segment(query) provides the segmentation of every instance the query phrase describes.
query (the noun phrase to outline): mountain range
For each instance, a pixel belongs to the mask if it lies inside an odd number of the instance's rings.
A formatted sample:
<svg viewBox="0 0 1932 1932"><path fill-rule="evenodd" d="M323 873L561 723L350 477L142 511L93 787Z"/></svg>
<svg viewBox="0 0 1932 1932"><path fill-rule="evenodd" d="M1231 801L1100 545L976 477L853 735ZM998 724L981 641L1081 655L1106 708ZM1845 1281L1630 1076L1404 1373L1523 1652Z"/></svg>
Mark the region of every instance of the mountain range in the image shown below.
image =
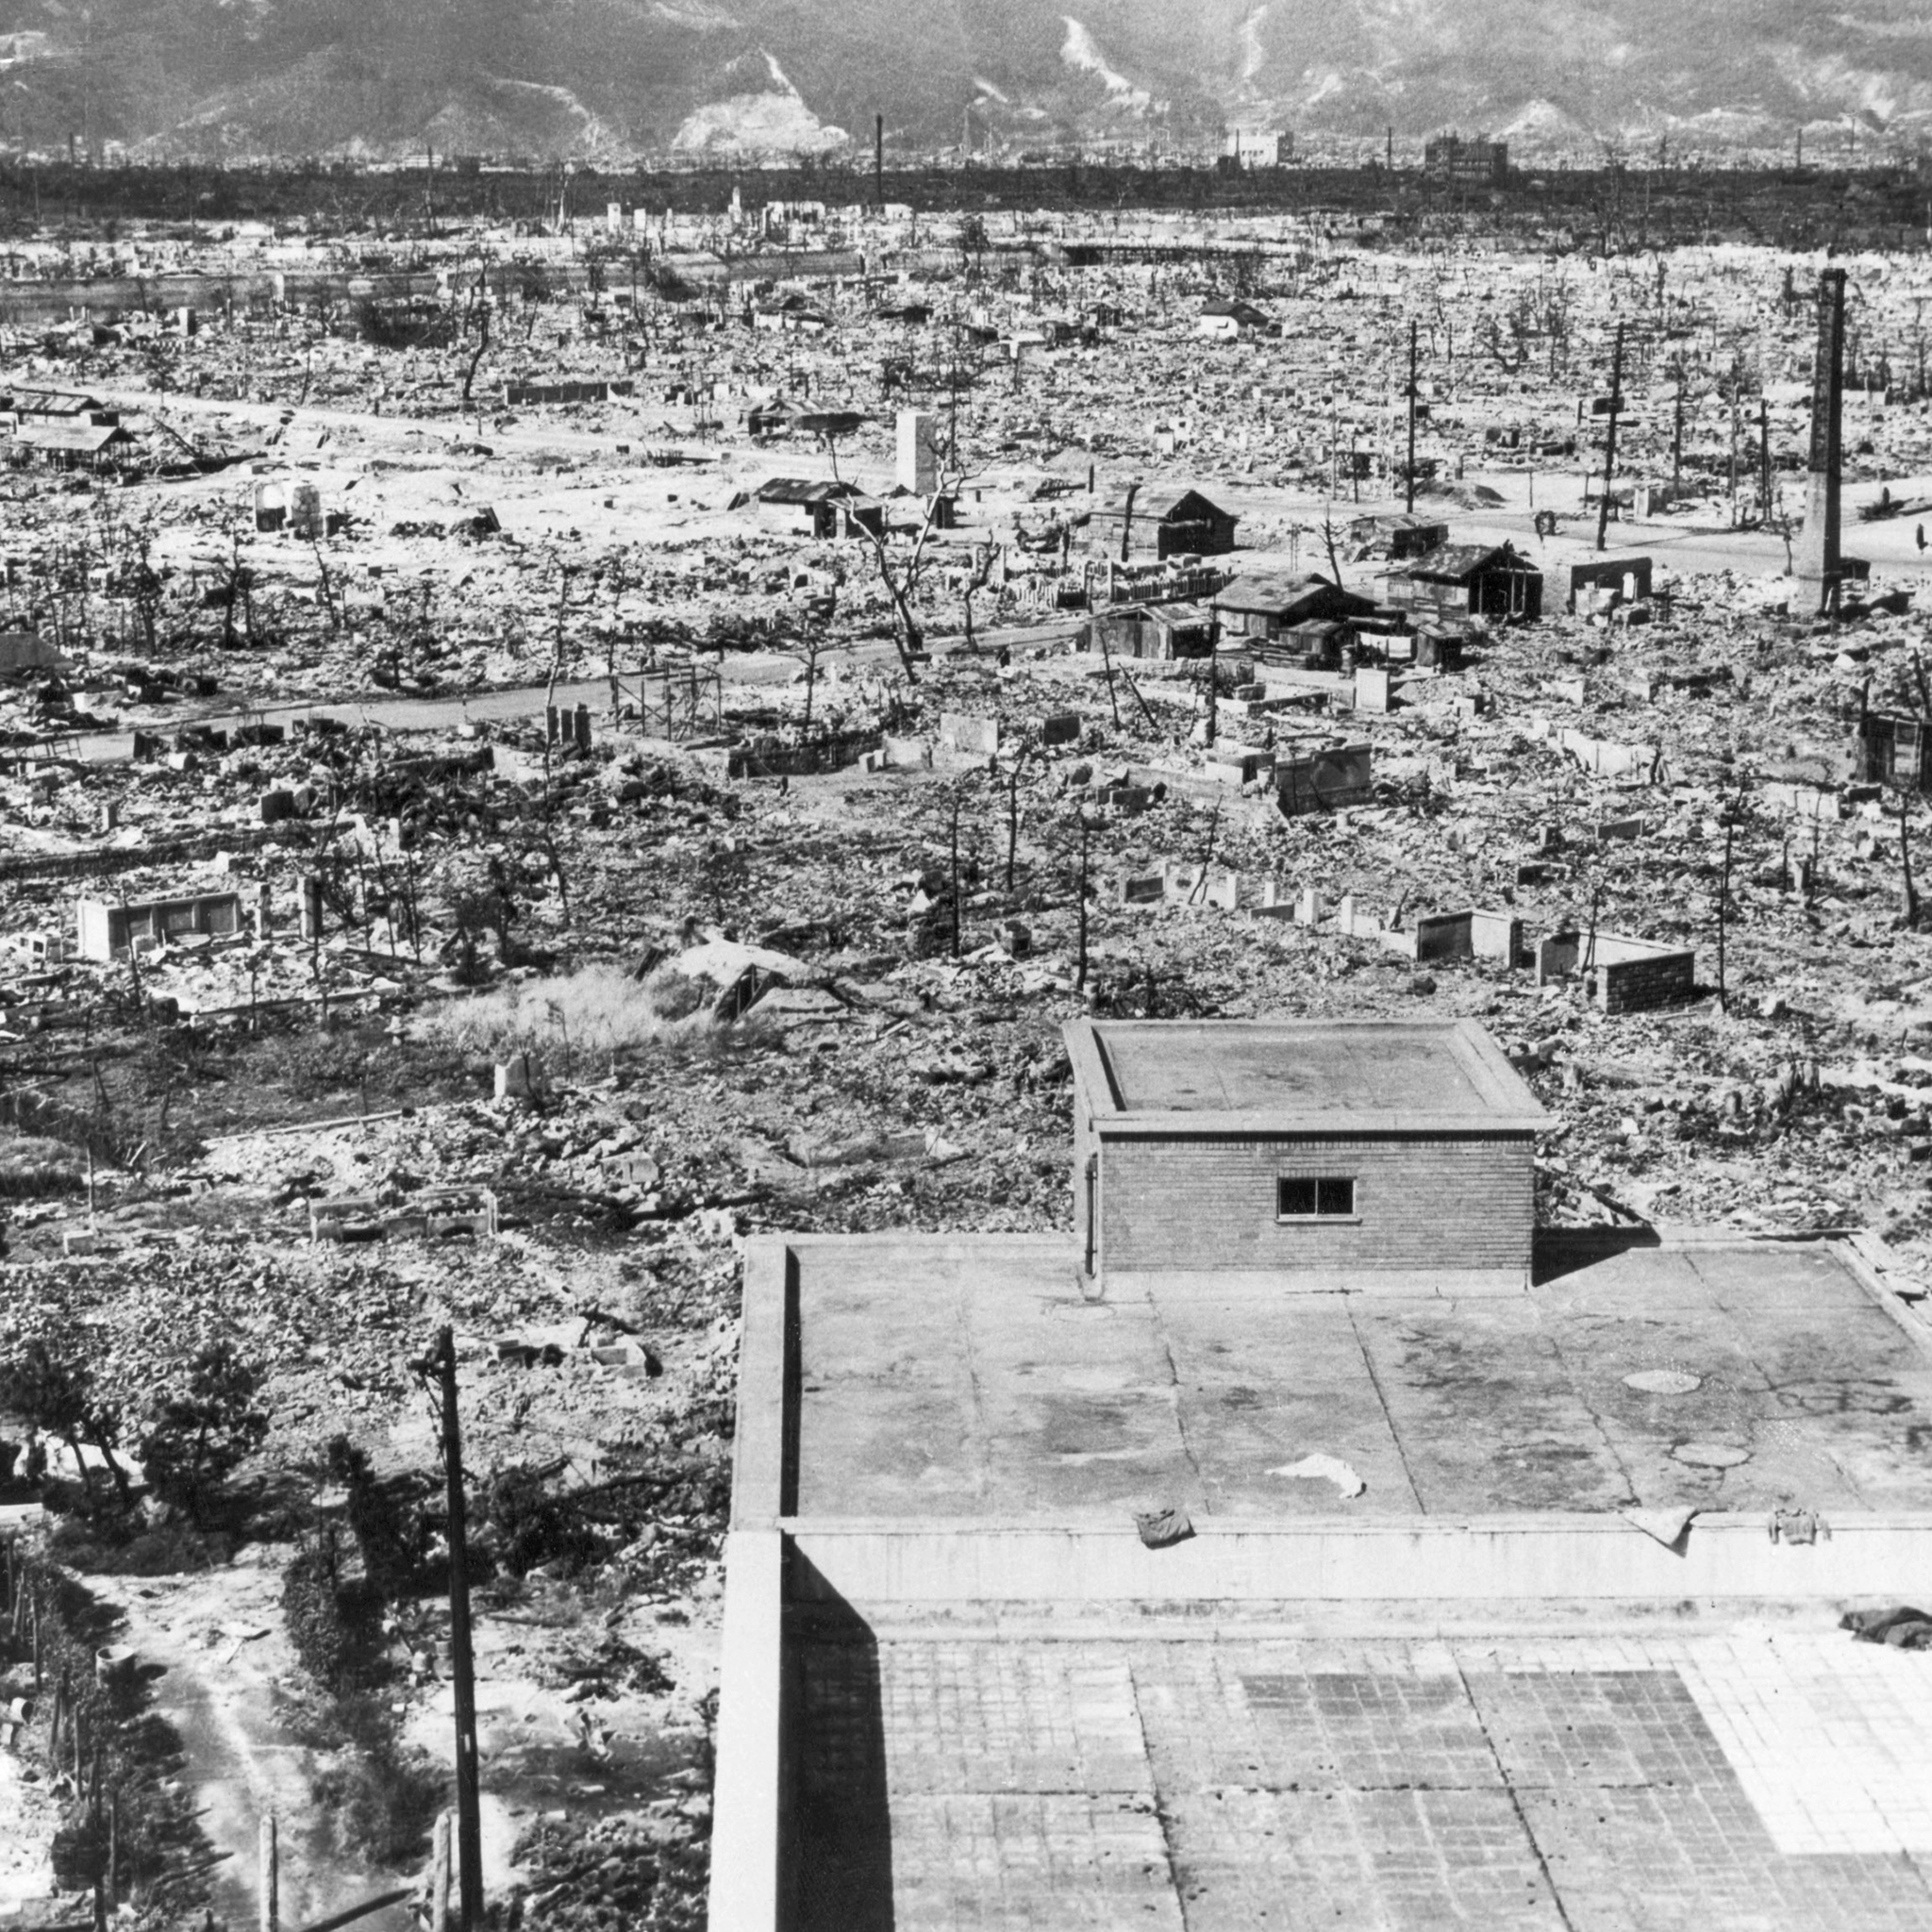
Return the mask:
<svg viewBox="0 0 1932 1932"><path fill-rule="evenodd" d="M927 152L964 142L995 153L1114 143L1197 146L1234 124L1293 133L1305 147L1345 137L1415 139L1448 126L1507 137L1521 152L1789 147L1802 129L1812 155L1932 142L1932 17L1914 0L1084 0L1075 14L1038 0L0 0L0 146L121 143L148 158L489 154L625 161L666 154L839 154L870 147L874 113L884 115L890 153Z"/></svg>

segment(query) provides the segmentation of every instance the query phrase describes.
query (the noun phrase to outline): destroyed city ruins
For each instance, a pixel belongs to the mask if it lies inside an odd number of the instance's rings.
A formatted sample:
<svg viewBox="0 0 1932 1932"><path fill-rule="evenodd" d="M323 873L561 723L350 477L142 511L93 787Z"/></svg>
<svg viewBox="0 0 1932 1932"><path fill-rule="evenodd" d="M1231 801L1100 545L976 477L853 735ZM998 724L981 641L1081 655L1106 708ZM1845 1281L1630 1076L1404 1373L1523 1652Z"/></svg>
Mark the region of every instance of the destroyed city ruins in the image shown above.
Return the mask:
<svg viewBox="0 0 1932 1932"><path fill-rule="evenodd" d="M0 1929L224 1932L941 1932L947 1927L1766 1932L1932 1927L1932 130L1632 140L1559 140L1551 110L1462 129L1262 114L1231 77L1193 121L1070 19L1060 65L1094 96L1080 138L991 89L915 141L885 71L858 138L794 139L817 66L762 67L692 135L619 161L595 120L533 155L450 108L401 138L270 155L225 93L165 140L53 134L30 94L84 70L2 21L0 194Z"/></svg>

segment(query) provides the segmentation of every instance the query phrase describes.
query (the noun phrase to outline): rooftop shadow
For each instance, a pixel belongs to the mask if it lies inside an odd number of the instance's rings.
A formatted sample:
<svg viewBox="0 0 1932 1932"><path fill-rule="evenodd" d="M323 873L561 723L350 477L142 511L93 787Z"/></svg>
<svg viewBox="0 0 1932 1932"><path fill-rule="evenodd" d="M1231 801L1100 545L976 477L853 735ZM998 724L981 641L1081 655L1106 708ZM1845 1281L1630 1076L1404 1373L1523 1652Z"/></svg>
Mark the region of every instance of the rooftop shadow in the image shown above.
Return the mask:
<svg viewBox="0 0 1932 1932"><path fill-rule="evenodd" d="M1562 1229L1540 1227L1535 1234L1532 1272L1533 1284L1542 1285L1630 1251L1658 1249L1663 1243L1656 1228L1647 1226Z"/></svg>
<svg viewBox="0 0 1932 1932"><path fill-rule="evenodd" d="M795 1780L789 1864L792 1876L791 1924L796 1932L891 1932L894 1924L893 1865L880 1668L876 1638L858 1610L835 1598L796 1610L789 1631L787 1746Z"/></svg>

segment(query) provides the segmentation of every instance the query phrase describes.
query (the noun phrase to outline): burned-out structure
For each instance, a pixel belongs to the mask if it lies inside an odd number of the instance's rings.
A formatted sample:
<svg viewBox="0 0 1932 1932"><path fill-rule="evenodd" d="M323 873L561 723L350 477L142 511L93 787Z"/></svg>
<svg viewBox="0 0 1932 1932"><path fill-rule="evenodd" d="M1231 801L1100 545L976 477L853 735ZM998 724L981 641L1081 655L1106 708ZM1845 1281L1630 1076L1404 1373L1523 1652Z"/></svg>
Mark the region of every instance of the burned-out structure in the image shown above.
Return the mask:
<svg viewBox="0 0 1932 1932"><path fill-rule="evenodd" d="M1508 185L1508 142L1482 137L1465 138L1453 130L1429 139L1424 145L1424 167L1427 172L1455 182L1500 188Z"/></svg>
<svg viewBox="0 0 1932 1932"><path fill-rule="evenodd" d="M244 929L240 894L225 891L161 899L117 903L90 898L81 900L76 908L76 943L79 956L94 961L125 958L132 949L185 939L230 936Z"/></svg>
<svg viewBox="0 0 1932 1932"><path fill-rule="evenodd" d="M1399 562L1424 556L1448 541L1450 533L1447 522L1411 512L1395 511L1353 518L1346 527L1345 536L1352 558L1358 561L1380 560Z"/></svg>

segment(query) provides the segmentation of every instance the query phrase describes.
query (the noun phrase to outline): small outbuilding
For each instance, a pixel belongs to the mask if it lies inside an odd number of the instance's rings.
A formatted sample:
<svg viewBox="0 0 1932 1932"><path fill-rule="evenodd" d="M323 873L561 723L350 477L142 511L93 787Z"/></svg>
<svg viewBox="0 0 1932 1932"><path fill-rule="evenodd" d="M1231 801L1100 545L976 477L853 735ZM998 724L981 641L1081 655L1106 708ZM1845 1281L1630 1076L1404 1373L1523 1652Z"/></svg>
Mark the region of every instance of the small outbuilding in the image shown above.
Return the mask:
<svg viewBox="0 0 1932 1932"><path fill-rule="evenodd" d="M1225 635L1267 641L1298 625L1313 622L1345 621L1372 616L1377 608L1372 599L1345 591L1323 575L1261 572L1240 575L1212 596L1211 605Z"/></svg>
<svg viewBox="0 0 1932 1932"><path fill-rule="evenodd" d="M1117 657L1168 661L1211 657L1218 633L1212 611L1196 603L1179 602L1159 604L1130 604L1104 607L1093 613L1084 629L1080 648Z"/></svg>
<svg viewBox="0 0 1932 1932"><path fill-rule="evenodd" d="M1509 621L1535 621L1541 613L1542 574L1508 544L1443 543L1388 579L1388 601L1391 606L1424 614L1457 613Z"/></svg>
<svg viewBox="0 0 1932 1932"><path fill-rule="evenodd" d="M1081 1276L1113 1295L1133 1275L1158 1277L1162 1294L1367 1291L1456 1293L1523 1291L1529 1286L1535 1220L1533 1147L1549 1119L1494 1041L1474 1021L1109 1022L1077 1019L1065 1027L1074 1079L1074 1198Z"/></svg>
<svg viewBox="0 0 1932 1932"><path fill-rule="evenodd" d="M1192 488L1170 496L1141 494L1098 506L1091 513L1090 523L1091 545L1098 554L1124 560L1136 555L1165 559L1172 557L1220 555L1234 551L1239 519Z"/></svg>

